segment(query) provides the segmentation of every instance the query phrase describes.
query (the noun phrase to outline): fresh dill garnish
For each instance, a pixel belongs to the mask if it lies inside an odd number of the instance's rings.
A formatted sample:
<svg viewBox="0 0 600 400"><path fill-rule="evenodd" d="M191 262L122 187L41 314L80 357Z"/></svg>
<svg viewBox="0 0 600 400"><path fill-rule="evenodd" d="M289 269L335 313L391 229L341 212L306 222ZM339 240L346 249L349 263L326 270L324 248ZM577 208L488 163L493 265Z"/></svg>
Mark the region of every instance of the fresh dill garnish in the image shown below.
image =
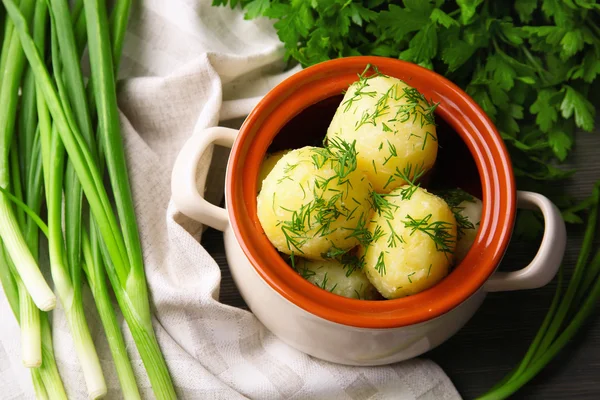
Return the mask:
<svg viewBox="0 0 600 400"><path fill-rule="evenodd" d="M407 279L409 280L409 283L412 283L411 275L412 276L417 272L413 272L407 275Z"/></svg>
<svg viewBox="0 0 600 400"><path fill-rule="evenodd" d="M336 246L332 243L331 247L326 251L328 252L321 253L321 257L325 259L330 259L341 260L341 257L345 255L348 251L349 250L342 249Z"/></svg>
<svg viewBox="0 0 600 400"><path fill-rule="evenodd" d="M382 123L383 132L393 132L393 130L388 126L384 123Z"/></svg>
<svg viewBox="0 0 600 400"><path fill-rule="evenodd" d="M474 197L465 191L459 188L455 188L453 189L449 189L437 191L436 194L440 197L451 207L456 207L460 205L464 201L475 203L476 201Z"/></svg>
<svg viewBox="0 0 600 400"><path fill-rule="evenodd" d="M393 248L397 247L397 242L401 243L405 242L403 238L399 235L396 233L391 224L389 219L386 219L386 222L390 230L390 232L387 244L388 244L388 247Z"/></svg>
<svg viewBox="0 0 600 400"><path fill-rule="evenodd" d="M284 181L287 180L293 181L293 179L288 175L284 175L282 178L278 179L277 184L279 184Z"/></svg>
<svg viewBox="0 0 600 400"><path fill-rule="evenodd" d="M381 227L380 225L376 225L372 235L372 239L371 243L376 243L379 239L385 235L385 233Z"/></svg>
<svg viewBox="0 0 600 400"><path fill-rule="evenodd" d="M365 264L364 255L360 257L353 253L352 249L348 250L342 249L336 246L333 243L326 253L321 253L321 257L325 259L329 259L338 261L343 267L346 271L345 274L348 278L355 270L362 270Z"/></svg>
<svg viewBox="0 0 600 400"><path fill-rule="evenodd" d="M316 275L316 272L306 267L303 268L298 270L299 275L300 274L302 278L307 279L308 279Z"/></svg>
<svg viewBox="0 0 600 400"><path fill-rule="evenodd" d="M424 150L427 142L427 138L430 137L433 141L437 142L437 137L428 131L426 131L425 136L421 150Z"/></svg>
<svg viewBox="0 0 600 400"><path fill-rule="evenodd" d="M355 218L354 215L354 213L361 207L359 206L356 207L349 211L351 212L346 214L346 220L349 221Z"/></svg>
<svg viewBox="0 0 600 400"><path fill-rule="evenodd" d="M445 221L436 221L430 222L433 214L429 214L421 219L416 219L407 214L406 219L404 222L405 227L411 229L411 237L416 231L420 231L432 239L435 244L436 250L445 253L452 253L454 244L456 239L451 232L452 224Z"/></svg>
<svg viewBox="0 0 600 400"><path fill-rule="evenodd" d="M410 87L403 87L402 92L396 100L405 99L407 103L397 106L396 113L388 122L394 122L398 121L403 123L409 121L412 117L412 122L416 123L418 118L421 126L422 127L429 125L435 125L435 118L434 113L439 103L434 103L427 100L424 95L420 93L417 89Z"/></svg>
<svg viewBox="0 0 600 400"><path fill-rule="evenodd" d="M388 201L386 197L394 196L387 194L380 194L372 190L370 198L371 207L380 215L384 215L388 219L394 219L394 212L400 207Z"/></svg>
<svg viewBox="0 0 600 400"><path fill-rule="evenodd" d="M391 183L399 179L405 182L407 186L402 187L400 194L402 200L409 200L416 191L420 184L417 183L419 179L425 174L424 162L419 165L413 165L412 163L408 163L401 171L397 166L393 175L389 178L384 187L384 189Z"/></svg>
<svg viewBox="0 0 600 400"><path fill-rule="evenodd" d="M285 167L284 168L284 173L287 174L290 172L291 172L299 165L298 163L292 164L287 163Z"/></svg>
<svg viewBox="0 0 600 400"><path fill-rule="evenodd" d="M364 96L373 97L378 93L375 91L369 91L365 90L368 85L368 78L363 77L358 80L355 84L356 85L356 89L350 98L349 98L342 103L342 106L345 106L343 111L348 112L351 108L354 102L361 100Z"/></svg>
<svg viewBox="0 0 600 400"><path fill-rule="evenodd" d="M303 193L303 199L307 198L306 197L306 192L301 182L299 182L299 185Z"/></svg>
<svg viewBox="0 0 600 400"><path fill-rule="evenodd" d="M367 229L367 219L364 214L361 214L358 221L356 227L352 228L344 228L342 229L351 231L351 233L343 239L348 239L353 238L357 239L361 245L365 246L369 246L373 239L371 232Z"/></svg>
<svg viewBox="0 0 600 400"><path fill-rule="evenodd" d="M320 283L316 283L317 286L325 290L327 290L328 274L329 273L325 272L322 282L319 284Z"/></svg>
<svg viewBox="0 0 600 400"><path fill-rule="evenodd" d="M311 158L313 162L315 169L321 169L325 164L329 158L330 154L330 153L327 149L323 148L313 148L312 150L312 154Z"/></svg>
<svg viewBox="0 0 600 400"><path fill-rule="evenodd" d="M346 178L351 173L357 169L357 162L356 139L351 144L341 139L331 138L328 141L328 149L330 152L334 170L340 179Z"/></svg>
<svg viewBox="0 0 600 400"><path fill-rule="evenodd" d="M386 267L384 257L385 256L383 251L381 251L378 257L378 259L374 269L382 276L386 274Z"/></svg>
<svg viewBox="0 0 600 400"><path fill-rule="evenodd" d="M332 176L328 178L325 178L321 176L317 175L316 175L314 179L314 188L313 193L315 189L325 190L330 182L336 178L336 176Z"/></svg>
<svg viewBox="0 0 600 400"><path fill-rule="evenodd" d="M292 267L302 278L307 279L308 279L316 275L315 271L309 268L308 268L306 260L301 258L296 262L292 261L294 260L294 252L290 255L290 259L292 266Z"/></svg>
<svg viewBox="0 0 600 400"><path fill-rule="evenodd" d="M393 176L395 175L390 175L386 183L383 187L383 189L386 189L388 185L395 181L397 179Z"/></svg>
<svg viewBox="0 0 600 400"><path fill-rule="evenodd" d="M368 110L364 110L361 116L361 120L355 124L355 130L357 130L361 127L366 124L372 124L373 126L377 126L377 119L378 119L388 114L390 110L390 107L388 103L392 92L393 86L377 100L374 111L370 114ZM391 132L391 129L387 126L383 128L384 132L387 127Z"/></svg>
<svg viewBox="0 0 600 400"><path fill-rule="evenodd" d="M410 133L407 139L408 140L410 140L411 137L415 137L420 139L423 138L419 135L412 133Z"/></svg>
<svg viewBox="0 0 600 400"><path fill-rule="evenodd" d="M322 197L317 198L313 201L314 207L313 212L314 220L320 226L314 234L314 236L324 236L332 233L337 229L331 229L331 224L336 221L339 217L344 215L343 211L338 208L336 204L343 194L341 193L332 197L328 200L326 200Z"/></svg>
<svg viewBox="0 0 600 400"><path fill-rule="evenodd" d="M378 76L386 76L381 74L375 66L368 64L361 74L358 74L358 81L351 85L356 85L356 89L351 98L345 100L342 104L342 106L345 106L344 111L345 112L349 111L353 104L355 102L363 98L363 96L373 97L378 93L375 91L365 91L368 85L368 80ZM371 69L373 72L369 75L368 75Z"/></svg>
<svg viewBox="0 0 600 400"><path fill-rule="evenodd" d="M380 144L378 148L378 151L381 151L383 147L383 142L380 142Z"/></svg>
<svg viewBox="0 0 600 400"><path fill-rule="evenodd" d="M290 220L284 221L279 221L282 232L285 236L288 249L292 249L292 247L299 251L300 253L304 253L301 248L305 244L308 239L306 233L310 228L310 217L312 209L312 203L304 205L298 211L285 208L280 206L284 210L290 212L291 216Z"/></svg>
<svg viewBox="0 0 600 400"><path fill-rule="evenodd" d="M471 229L475 229L474 224L465 216L460 212L465 209L462 207L450 207L455 217L457 224L457 240L460 240L464 235L466 230Z"/></svg>
<svg viewBox="0 0 600 400"><path fill-rule="evenodd" d="M432 264L430 264L428 270L427 277L431 276L430 275L431 270L432 266Z"/></svg>
<svg viewBox="0 0 600 400"><path fill-rule="evenodd" d="M388 140L387 139L388 149L390 154L386 159L385 157L383 164L381 165L386 165L388 161L392 159L393 157L397 157L397 150L395 146Z"/></svg>
<svg viewBox="0 0 600 400"><path fill-rule="evenodd" d="M376 174L377 174L377 170L376 165L374 160L373 158L372 163L373 169L375 173Z"/></svg>
<svg viewBox="0 0 600 400"><path fill-rule="evenodd" d="M365 263L364 255L359 257L355 254L348 252L342 256L339 260L342 265L346 271L344 276L348 277L357 270L362 271L364 267Z"/></svg>
<svg viewBox="0 0 600 400"><path fill-rule="evenodd" d="M443 199L451 209L455 217L457 224L457 240L460 240L464 235L466 230L471 229L475 229L475 225L465 216L461 212L465 209L459 205L464 202L470 202L475 203L475 198L465 191L459 188L444 190L437 192L437 195Z"/></svg>

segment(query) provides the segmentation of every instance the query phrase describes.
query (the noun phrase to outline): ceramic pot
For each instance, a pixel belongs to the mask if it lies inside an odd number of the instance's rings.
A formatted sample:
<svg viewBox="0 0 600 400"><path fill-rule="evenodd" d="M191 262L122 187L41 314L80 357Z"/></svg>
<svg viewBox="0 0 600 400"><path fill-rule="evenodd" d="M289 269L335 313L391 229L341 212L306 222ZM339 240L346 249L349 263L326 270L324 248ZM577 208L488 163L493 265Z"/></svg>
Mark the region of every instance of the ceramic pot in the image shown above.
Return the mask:
<svg viewBox="0 0 600 400"><path fill-rule="evenodd" d="M516 190L510 160L501 138L489 118L467 94L442 76L416 65L393 59L374 57L350 57L325 62L298 72L271 90L253 110L239 130L217 127L196 131L180 152L172 172L172 198L178 209L189 217L223 232L228 263L237 287L251 310L266 327L287 344L301 351L324 360L351 365L381 365L416 357L439 345L458 331L479 308L487 292L532 289L545 285L554 277L563 257L566 241L565 226L558 209L543 195ZM483 200L482 218L476 240L465 259L440 283L418 294L394 300L372 301L350 299L332 294L306 281L285 263L263 233L256 211L257 179L261 163L267 152L287 147L300 147L321 139L344 91L369 64L376 66L382 73L402 79L439 105L436 111L440 149L437 172L448 174L456 183ZM538 253L527 267L511 272L496 272L511 238L517 207L541 210L545 221L545 231ZM207 203L196 183L197 163L211 145L231 146L225 185L226 209Z"/></svg>

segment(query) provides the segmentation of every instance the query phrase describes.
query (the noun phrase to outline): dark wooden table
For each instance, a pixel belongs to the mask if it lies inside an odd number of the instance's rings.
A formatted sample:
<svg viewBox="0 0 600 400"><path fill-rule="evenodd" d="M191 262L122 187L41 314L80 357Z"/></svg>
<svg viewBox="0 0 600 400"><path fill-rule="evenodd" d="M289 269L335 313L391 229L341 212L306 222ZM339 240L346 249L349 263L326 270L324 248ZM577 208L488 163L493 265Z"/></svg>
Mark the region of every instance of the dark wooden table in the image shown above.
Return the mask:
<svg viewBox="0 0 600 400"><path fill-rule="evenodd" d="M470 322L456 335L438 348L425 355L439 364L449 376L465 399L473 398L489 389L520 361L541 323L554 293L555 281L543 288L526 291L489 294L483 305ZM577 336L547 368L512 398L518 399L600 399L600 314L597 310ZM600 131L593 134L578 134L575 150L568 165L578 169L577 174L567 182L564 189L581 200L588 196L595 181L600 180ZM231 305L246 308L233 282L226 262L221 232L209 230L204 233L202 243L222 268L223 276L221 290L221 301ZM513 269L526 265L537 249L530 244L522 242L512 242L502 264ZM580 248L583 234L583 226L568 226L569 237L564 262L569 269L574 265Z"/></svg>

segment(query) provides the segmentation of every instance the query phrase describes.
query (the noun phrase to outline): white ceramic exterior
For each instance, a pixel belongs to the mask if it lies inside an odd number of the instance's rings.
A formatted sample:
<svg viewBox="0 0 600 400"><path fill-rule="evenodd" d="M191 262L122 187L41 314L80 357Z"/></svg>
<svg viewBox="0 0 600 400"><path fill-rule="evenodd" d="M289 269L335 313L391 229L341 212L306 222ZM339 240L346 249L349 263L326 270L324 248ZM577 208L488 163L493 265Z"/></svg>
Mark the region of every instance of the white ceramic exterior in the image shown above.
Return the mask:
<svg viewBox="0 0 600 400"><path fill-rule="evenodd" d="M332 322L312 314L287 300L265 282L245 256L229 223L227 211L207 202L198 191L195 177L198 160L212 143L231 147L238 131L218 127L197 131L184 146L177 159L172 174L172 198L180 211L204 224L223 231L228 263L238 289L251 310L264 325L279 338L296 349L321 359L346 365L383 365L408 359L421 355L442 343L464 326L481 304L487 292L537 288L546 284L554 277L562 260L566 243L565 225L557 208L545 196L529 192L517 192L519 208L540 208L545 220L545 231L539 251L532 262L521 270L507 273L497 272L472 296L455 308L440 316L418 324L384 329L359 328Z"/></svg>

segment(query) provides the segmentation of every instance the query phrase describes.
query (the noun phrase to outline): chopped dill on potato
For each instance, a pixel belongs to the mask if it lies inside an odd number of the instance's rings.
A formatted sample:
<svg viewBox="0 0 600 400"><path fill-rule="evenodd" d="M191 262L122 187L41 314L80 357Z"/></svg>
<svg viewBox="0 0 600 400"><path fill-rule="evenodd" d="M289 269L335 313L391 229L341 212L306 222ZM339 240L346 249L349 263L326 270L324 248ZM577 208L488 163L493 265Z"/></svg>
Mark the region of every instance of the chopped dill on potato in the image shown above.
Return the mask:
<svg viewBox="0 0 600 400"><path fill-rule="evenodd" d="M453 253L453 246L456 241L454 236L451 231L452 231L453 224L445 221L436 221L430 222L432 214L429 214L420 219L416 219L407 214L404 222L404 226L411 229L410 235L412 235L417 231L422 232L431 238L435 244L436 250L445 253Z"/></svg>

